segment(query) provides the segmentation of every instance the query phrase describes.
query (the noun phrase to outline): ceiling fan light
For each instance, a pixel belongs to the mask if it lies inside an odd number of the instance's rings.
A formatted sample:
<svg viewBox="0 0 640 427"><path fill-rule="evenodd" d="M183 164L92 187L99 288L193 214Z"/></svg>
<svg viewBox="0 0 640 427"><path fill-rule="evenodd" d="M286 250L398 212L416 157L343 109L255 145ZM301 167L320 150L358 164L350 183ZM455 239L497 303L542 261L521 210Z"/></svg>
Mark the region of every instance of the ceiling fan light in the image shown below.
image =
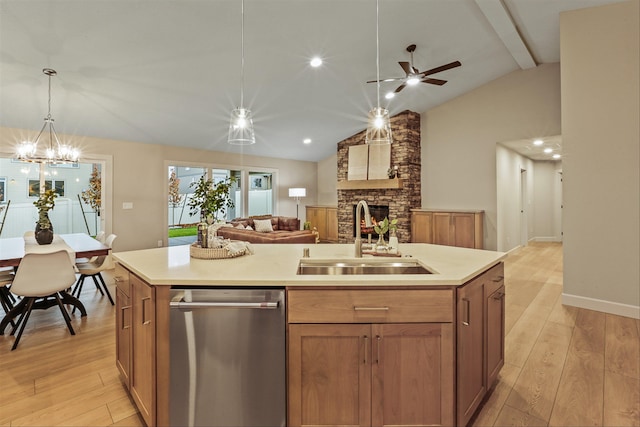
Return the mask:
<svg viewBox="0 0 640 427"><path fill-rule="evenodd" d="M406 80L406 84L412 86L417 85L420 81L420 79L416 76L411 76Z"/></svg>
<svg viewBox="0 0 640 427"><path fill-rule="evenodd" d="M388 110L380 107L376 107L369 112L368 121L368 126L366 131L365 140L366 144L373 145L386 145L392 143L392 138L389 114Z"/></svg>
<svg viewBox="0 0 640 427"><path fill-rule="evenodd" d="M244 108L237 108L231 111L231 116L229 130L228 143L232 145L250 145L255 144L255 136L251 111Z"/></svg>

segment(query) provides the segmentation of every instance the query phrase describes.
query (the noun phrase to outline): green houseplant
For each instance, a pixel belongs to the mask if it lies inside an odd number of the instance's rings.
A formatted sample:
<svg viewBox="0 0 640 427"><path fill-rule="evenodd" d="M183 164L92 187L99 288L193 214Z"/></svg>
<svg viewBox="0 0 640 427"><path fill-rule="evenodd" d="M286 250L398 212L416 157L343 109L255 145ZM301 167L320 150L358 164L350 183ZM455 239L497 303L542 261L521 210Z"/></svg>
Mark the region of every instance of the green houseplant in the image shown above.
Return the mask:
<svg viewBox="0 0 640 427"><path fill-rule="evenodd" d="M236 182L236 177L227 177L223 180L214 184L212 179L205 179L205 175L202 175L199 180L190 184L190 187L195 187L194 191L188 202L190 210L190 216L196 215L199 210L201 221L212 217L216 222L220 219L218 215L224 216L227 208L231 208L235 205L231 195L231 190L232 184Z"/></svg>
<svg viewBox="0 0 640 427"><path fill-rule="evenodd" d="M390 230L394 232L397 228L397 224L398 220L396 219L389 221L388 217L385 217L383 221L378 221L374 227L374 231L379 235L379 239L377 245L380 246L384 246L387 244L384 240L384 235Z"/></svg>
<svg viewBox="0 0 640 427"><path fill-rule="evenodd" d="M38 210L38 219L36 223L35 234L36 241L40 244L50 244L53 239L53 229L52 224L48 216L48 212L55 207L55 199L57 195L54 190L50 189L40 194L39 198L35 201L33 203Z"/></svg>

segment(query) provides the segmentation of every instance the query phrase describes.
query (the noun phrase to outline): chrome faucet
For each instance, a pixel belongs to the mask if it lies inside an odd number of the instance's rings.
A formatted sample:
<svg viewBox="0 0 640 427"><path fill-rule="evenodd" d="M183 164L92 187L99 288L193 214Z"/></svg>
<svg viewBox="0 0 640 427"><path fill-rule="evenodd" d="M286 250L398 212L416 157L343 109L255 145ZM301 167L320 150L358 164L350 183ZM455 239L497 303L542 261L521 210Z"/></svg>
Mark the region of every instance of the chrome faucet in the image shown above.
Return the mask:
<svg viewBox="0 0 640 427"><path fill-rule="evenodd" d="M356 224L355 253L355 257L362 258L362 251L361 228L361 206L364 210L365 216L365 227L372 227L371 217L368 205L365 200L360 200L356 207Z"/></svg>

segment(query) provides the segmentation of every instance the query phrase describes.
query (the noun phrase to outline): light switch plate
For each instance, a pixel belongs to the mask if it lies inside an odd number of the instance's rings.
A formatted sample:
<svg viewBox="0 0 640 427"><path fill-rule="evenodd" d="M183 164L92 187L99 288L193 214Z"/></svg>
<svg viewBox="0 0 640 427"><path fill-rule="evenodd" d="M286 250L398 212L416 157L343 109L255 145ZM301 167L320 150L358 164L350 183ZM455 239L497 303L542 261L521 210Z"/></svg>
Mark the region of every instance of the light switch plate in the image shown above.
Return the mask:
<svg viewBox="0 0 640 427"><path fill-rule="evenodd" d="M126 210L133 209L133 203L131 202L123 202L122 207L122 209Z"/></svg>

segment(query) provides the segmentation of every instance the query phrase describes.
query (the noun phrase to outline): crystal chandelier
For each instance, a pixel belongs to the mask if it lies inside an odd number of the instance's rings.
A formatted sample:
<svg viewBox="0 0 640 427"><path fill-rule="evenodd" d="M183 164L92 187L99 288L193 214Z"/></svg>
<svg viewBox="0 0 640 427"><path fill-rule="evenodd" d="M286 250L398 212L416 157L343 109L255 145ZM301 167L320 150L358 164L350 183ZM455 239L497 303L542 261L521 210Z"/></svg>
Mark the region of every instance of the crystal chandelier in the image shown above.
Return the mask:
<svg viewBox="0 0 640 427"><path fill-rule="evenodd" d="M54 120L51 116L51 77L58 74L55 70L48 68L43 68L43 73L48 76L48 113L44 120L44 124L41 129L34 142L28 141L24 141L18 146L17 159L25 162L57 164L62 163L77 163L80 154L79 150L66 144L61 143L55 131L54 124ZM48 126L48 144L42 144L38 146L41 136Z"/></svg>
<svg viewBox="0 0 640 427"><path fill-rule="evenodd" d="M370 111L368 115L368 124L365 137L366 144L373 145L384 145L392 143L392 139L390 122L388 110L380 107L380 84L379 61L379 0L376 0L376 57L377 79L377 106Z"/></svg>
<svg viewBox="0 0 640 427"><path fill-rule="evenodd" d="M240 107L231 111L231 119L229 128L228 143L234 145L248 145L255 144L255 136L251 111L243 107L244 71L244 0L241 1L241 13L242 17L241 24L241 80Z"/></svg>

